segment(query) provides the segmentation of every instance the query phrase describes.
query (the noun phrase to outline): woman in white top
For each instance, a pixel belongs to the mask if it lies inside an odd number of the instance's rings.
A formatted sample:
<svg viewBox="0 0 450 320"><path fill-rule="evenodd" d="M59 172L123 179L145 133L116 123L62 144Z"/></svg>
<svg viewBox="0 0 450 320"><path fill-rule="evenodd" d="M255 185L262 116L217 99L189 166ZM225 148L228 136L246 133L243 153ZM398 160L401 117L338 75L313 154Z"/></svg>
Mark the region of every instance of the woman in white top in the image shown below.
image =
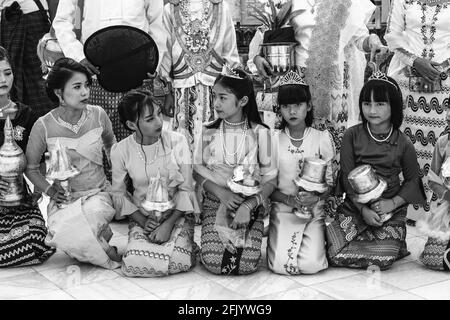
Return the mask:
<svg viewBox="0 0 450 320"><path fill-rule="evenodd" d="M31 131L26 153L27 161L27 177L39 190L43 190L51 198L47 210L49 232L45 242L63 251L75 259L110 269L119 268L121 259L116 248L110 245L109 241L113 235L109 225L115 214L110 193L110 185L106 178L103 165L103 149L109 158L112 145L116 142L112 129L111 122L102 108L87 103L89 96L89 86L91 82L91 76L85 67L69 58L62 58L56 62L47 78L47 88L54 92L54 98L60 100L60 106L41 117L36 121ZM51 153L58 146L58 142L66 151L72 165L78 169L79 174L68 179L71 190L71 197L68 196L57 180L51 185L39 171L39 163L46 149Z"/></svg>
<svg viewBox="0 0 450 320"><path fill-rule="evenodd" d="M388 26L385 38L390 50L395 52L389 67L388 75L395 79L402 90L402 94L405 99L404 112L405 117L401 129L412 141L416 150L420 167L420 176L426 175L429 169L434 146L439 136L443 134L447 125L445 117L445 106L448 102L450 87L450 1L438 0L424 0L420 1L404 0L393 0L391 12L388 21ZM409 208L409 218L418 220L421 209L417 205ZM424 209L428 212L429 206L425 205Z"/></svg>

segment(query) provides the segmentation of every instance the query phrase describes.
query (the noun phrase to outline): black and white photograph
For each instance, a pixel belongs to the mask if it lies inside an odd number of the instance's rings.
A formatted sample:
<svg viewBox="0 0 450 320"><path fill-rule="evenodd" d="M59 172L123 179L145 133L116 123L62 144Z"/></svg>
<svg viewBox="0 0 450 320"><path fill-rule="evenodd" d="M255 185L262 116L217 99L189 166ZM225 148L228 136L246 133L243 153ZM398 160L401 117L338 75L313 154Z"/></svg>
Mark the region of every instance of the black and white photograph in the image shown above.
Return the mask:
<svg viewBox="0 0 450 320"><path fill-rule="evenodd" d="M149 300L170 319L273 318L300 300L450 300L450 0L0 0L0 300Z"/></svg>

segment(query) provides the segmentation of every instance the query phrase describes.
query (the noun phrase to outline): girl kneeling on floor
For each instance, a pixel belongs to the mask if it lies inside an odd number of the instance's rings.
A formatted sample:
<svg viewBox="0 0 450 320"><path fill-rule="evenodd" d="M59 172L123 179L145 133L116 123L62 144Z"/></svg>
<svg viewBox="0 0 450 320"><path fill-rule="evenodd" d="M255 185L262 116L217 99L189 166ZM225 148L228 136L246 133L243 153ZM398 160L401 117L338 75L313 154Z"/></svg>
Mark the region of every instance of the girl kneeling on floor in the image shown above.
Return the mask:
<svg viewBox="0 0 450 320"><path fill-rule="evenodd" d="M274 146L278 170L277 189L271 194L272 206L270 218L267 252L268 268L274 272L282 274L310 274L318 272L328 267L325 245L325 221L324 204L329 186L333 186L333 178L331 162L335 155L335 150L331 135L328 131L320 131L311 127L313 119L313 112L309 88L297 73L289 72L283 77L278 93L278 107L276 111L282 115L280 131L275 133ZM326 181L314 183L303 180L299 180L303 187L299 188L294 181L299 176L307 158L312 159L322 159L326 164ZM313 211L304 216L294 214L295 211L300 212L310 207ZM313 200L314 206L306 205Z"/></svg>
<svg viewBox="0 0 450 320"><path fill-rule="evenodd" d="M84 66L70 58L63 58L56 61L46 80L47 88L52 99L59 102L59 107L51 111L37 120L31 132L26 154L28 162L27 175L31 182L51 198L47 210L49 231L46 242L80 261L94 264L105 268L112 269L119 267L121 258L118 254L116 248L110 245L109 241L113 235L109 225L115 214L110 193L110 185L106 178L103 165L103 149L108 157L115 139L110 121L104 110L100 107L88 104L90 91L91 75ZM46 149L54 158L50 159L51 168L47 168L47 173L57 173L71 187L71 197L56 178L51 185L39 171L39 164ZM78 171L78 175L69 178L67 174L74 174Z"/></svg>
<svg viewBox="0 0 450 320"><path fill-rule="evenodd" d="M112 164L112 182L113 198L118 217L130 216L128 245L123 256L122 269L125 275L132 277L154 277L188 271L195 266L198 249L194 241L194 213L199 213L194 188L192 173L192 158L186 138L180 133L162 130L163 122L161 111L148 91L134 90L125 95L119 104L119 114L123 127L134 133L113 146L111 154ZM134 191L132 196L127 193L126 176L131 179Z"/></svg>
<svg viewBox="0 0 450 320"><path fill-rule="evenodd" d="M273 191L277 171L272 160L270 131L261 121L256 103L252 81L246 73L239 69L229 69L226 65L215 81L213 89L213 104L218 116L217 120L204 126L201 139L195 149L194 168L196 180L203 192L202 210L203 216L201 238L201 262L211 272L217 274L248 274L256 271L260 260L263 231L263 215L265 210L264 201ZM258 184L261 192L253 195L244 190L257 189ZM236 187L236 192L231 191L230 185ZM242 187L237 185L243 183Z"/></svg>
<svg viewBox="0 0 450 320"><path fill-rule="evenodd" d="M419 169L415 150L409 138L399 130L403 117L402 95L398 85L393 79L379 72L375 72L361 90L359 101L362 123L349 128L344 135L342 145L340 161L341 169L336 193L346 193L345 202L338 207L335 219L327 228L327 252L330 265L357 268L366 268L373 265L383 270L389 268L395 261L409 255L406 245L406 216L408 204L424 204L425 197L419 176ZM358 192L366 189L354 190L348 179L351 171L360 165L370 165L377 175L379 183L375 189L366 193ZM360 203L366 201L365 196L372 195L379 198L369 203ZM399 182L401 172L403 176L403 183ZM386 221L387 214L392 214L391 218ZM379 186L386 186L385 191ZM380 196L375 195L379 190Z"/></svg>

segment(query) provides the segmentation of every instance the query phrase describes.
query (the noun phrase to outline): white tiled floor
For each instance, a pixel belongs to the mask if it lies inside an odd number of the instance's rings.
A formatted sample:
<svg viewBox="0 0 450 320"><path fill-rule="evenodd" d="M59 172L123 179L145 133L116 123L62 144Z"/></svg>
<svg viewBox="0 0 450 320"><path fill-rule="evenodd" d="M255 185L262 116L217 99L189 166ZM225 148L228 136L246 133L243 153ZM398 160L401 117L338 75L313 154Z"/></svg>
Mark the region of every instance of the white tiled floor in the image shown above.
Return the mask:
<svg viewBox="0 0 450 320"><path fill-rule="evenodd" d="M177 299L216 299L233 300L237 299L288 300L369 299L409 300L432 299L450 299L450 277L448 273L428 270L417 260L426 240L414 228L408 227L408 249L413 253L408 257L395 263L391 269L381 272L373 272L365 270L340 268L330 268L314 275L283 276L272 273L267 268L264 252L259 272L246 276L219 276L211 274L199 264L190 272L162 278L125 278L119 268L112 271L85 264L81 264L59 251L42 265L31 267L6 269L0 270L0 299L42 299L46 300L89 299L137 299L142 300ZM122 253L127 243L127 224L123 222L116 222L111 225L114 232L113 242ZM200 228L196 227L195 239L198 243ZM262 244L265 248L266 239Z"/></svg>

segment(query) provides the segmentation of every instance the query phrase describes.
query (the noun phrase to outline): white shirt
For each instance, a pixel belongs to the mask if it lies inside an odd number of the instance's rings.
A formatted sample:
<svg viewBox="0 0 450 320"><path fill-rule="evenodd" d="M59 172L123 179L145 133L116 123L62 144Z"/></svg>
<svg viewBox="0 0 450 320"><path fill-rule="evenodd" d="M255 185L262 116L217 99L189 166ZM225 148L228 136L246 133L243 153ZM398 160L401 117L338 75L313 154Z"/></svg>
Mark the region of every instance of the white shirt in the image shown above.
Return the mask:
<svg viewBox="0 0 450 320"><path fill-rule="evenodd" d="M34 12L39 10L38 6L36 4L33 0L2 0L4 1L0 1L0 10L5 9L3 8L10 6L13 2L17 1L20 6L23 13L24 14L26 14ZM48 10L48 5L46 0L39 0L42 4L45 10Z"/></svg>
<svg viewBox="0 0 450 320"><path fill-rule="evenodd" d="M56 14L53 22L53 26L58 41L65 56L72 58L78 62L86 58L83 52L83 44L86 39L95 32L106 27L116 25L126 25L135 27L149 33L156 43L158 47L160 60L163 55L166 38L166 33L163 27L162 22L163 0L85 0L84 3L81 33L81 42L77 40L74 31L73 31L78 0L60 0Z"/></svg>
<svg viewBox="0 0 450 320"><path fill-rule="evenodd" d="M404 0L393 0L392 7L388 21L388 27L385 37L390 50L395 52L389 67L388 75L393 76L407 66L408 62L403 55L395 49L403 49L421 58L424 49L433 49L435 56L431 59L439 64L450 58L450 1L445 2L447 5L443 7L437 12L437 7L424 5L425 11L418 2L407 2ZM432 23L435 27L434 40L431 41L431 45L427 46L424 42L423 35L421 31L423 25L426 25L425 34L428 39L431 39L430 27ZM424 24L422 19L426 19ZM435 18L435 22L433 23L433 18Z"/></svg>

